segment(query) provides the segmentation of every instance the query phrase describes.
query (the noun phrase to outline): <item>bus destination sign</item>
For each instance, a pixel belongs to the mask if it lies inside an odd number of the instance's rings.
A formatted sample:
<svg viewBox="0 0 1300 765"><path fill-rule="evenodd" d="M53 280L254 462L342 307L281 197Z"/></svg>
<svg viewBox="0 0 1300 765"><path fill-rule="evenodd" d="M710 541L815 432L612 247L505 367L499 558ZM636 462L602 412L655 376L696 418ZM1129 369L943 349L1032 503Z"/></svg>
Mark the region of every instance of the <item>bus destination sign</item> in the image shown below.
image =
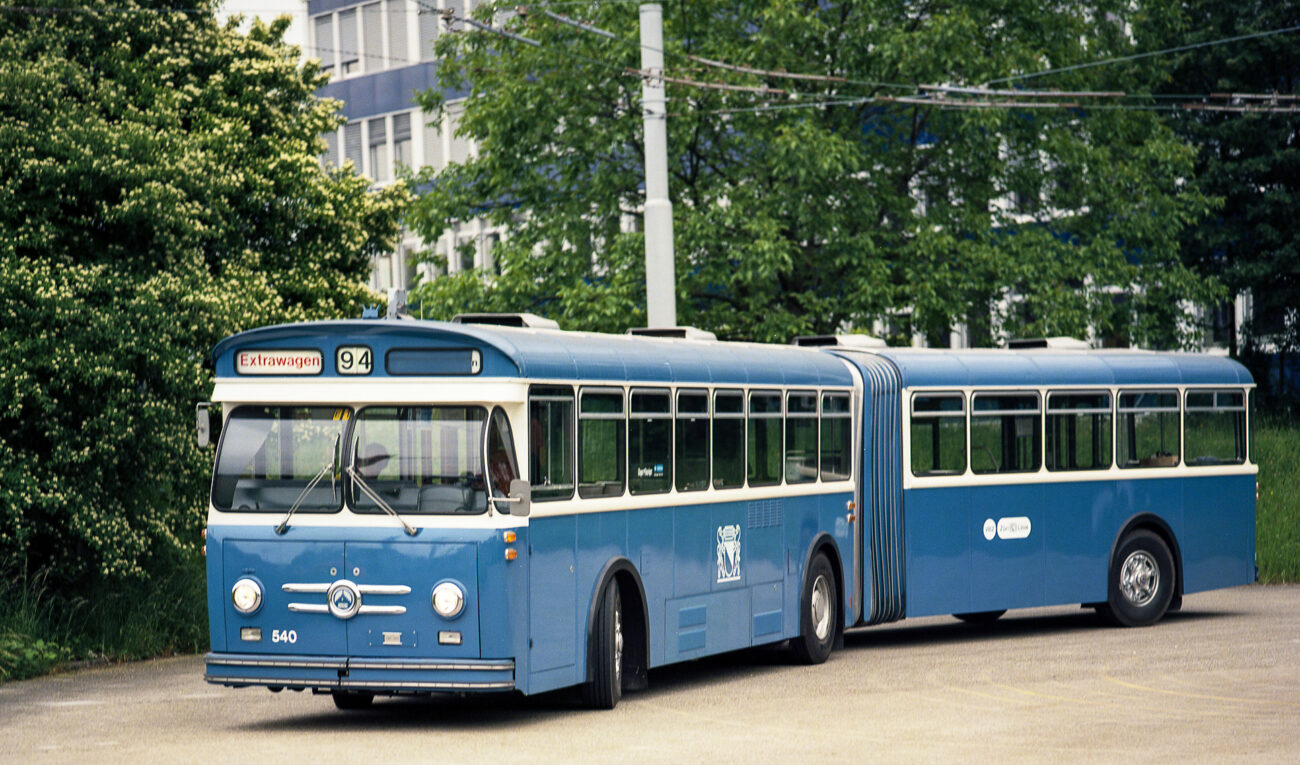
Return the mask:
<svg viewBox="0 0 1300 765"><path fill-rule="evenodd" d="M242 349L235 354L235 369L237 374L244 375L319 375L323 370L323 353L318 350L274 350Z"/></svg>

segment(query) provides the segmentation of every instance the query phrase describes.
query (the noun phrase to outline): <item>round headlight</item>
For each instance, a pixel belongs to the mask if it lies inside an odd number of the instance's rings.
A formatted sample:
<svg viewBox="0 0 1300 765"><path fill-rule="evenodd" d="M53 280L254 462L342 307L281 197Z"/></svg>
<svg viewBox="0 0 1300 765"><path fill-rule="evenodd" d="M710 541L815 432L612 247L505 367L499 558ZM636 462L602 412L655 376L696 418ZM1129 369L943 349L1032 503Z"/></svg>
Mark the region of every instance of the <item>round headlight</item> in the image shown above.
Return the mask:
<svg viewBox="0 0 1300 765"><path fill-rule="evenodd" d="M432 604L435 611L444 618L450 619L459 615L463 609L465 600L463 589L453 582L442 582L435 587L432 594Z"/></svg>
<svg viewBox="0 0 1300 765"><path fill-rule="evenodd" d="M242 578L235 583L232 589L232 601L236 610L247 615L256 612L262 604L262 588L255 580L248 578Z"/></svg>

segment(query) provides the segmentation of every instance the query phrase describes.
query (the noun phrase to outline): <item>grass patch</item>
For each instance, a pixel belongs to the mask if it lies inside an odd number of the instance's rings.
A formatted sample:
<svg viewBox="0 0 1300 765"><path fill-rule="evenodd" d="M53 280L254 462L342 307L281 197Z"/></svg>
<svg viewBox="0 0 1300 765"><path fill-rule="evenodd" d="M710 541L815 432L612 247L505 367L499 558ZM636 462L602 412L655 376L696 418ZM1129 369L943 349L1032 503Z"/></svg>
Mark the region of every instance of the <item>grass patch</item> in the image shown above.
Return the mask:
<svg viewBox="0 0 1300 765"><path fill-rule="evenodd" d="M87 596L68 597L56 591L46 575L21 572L0 578L0 683L46 674L74 661L124 661L199 650L208 644L204 569L201 561L186 561L147 581L122 584L95 583Z"/></svg>
<svg viewBox="0 0 1300 765"><path fill-rule="evenodd" d="M1295 420L1262 418L1255 435L1255 459L1259 466L1259 500L1257 506L1257 558L1260 568L1260 581L1267 583L1300 582L1300 422Z"/></svg>

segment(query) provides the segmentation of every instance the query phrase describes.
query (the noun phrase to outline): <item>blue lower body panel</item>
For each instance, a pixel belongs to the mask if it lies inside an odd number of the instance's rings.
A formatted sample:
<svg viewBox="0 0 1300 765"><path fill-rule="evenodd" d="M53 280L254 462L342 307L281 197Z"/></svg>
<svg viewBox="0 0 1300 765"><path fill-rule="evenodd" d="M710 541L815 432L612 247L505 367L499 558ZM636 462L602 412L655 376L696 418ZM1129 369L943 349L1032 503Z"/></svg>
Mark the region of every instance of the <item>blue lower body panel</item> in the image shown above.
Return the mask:
<svg viewBox="0 0 1300 765"><path fill-rule="evenodd" d="M309 656L209 653L205 658L207 665L206 680L210 683L229 686L259 686L360 690L387 693L454 691L507 691L515 689L515 665L514 660L357 658L326 656Z"/></svg>

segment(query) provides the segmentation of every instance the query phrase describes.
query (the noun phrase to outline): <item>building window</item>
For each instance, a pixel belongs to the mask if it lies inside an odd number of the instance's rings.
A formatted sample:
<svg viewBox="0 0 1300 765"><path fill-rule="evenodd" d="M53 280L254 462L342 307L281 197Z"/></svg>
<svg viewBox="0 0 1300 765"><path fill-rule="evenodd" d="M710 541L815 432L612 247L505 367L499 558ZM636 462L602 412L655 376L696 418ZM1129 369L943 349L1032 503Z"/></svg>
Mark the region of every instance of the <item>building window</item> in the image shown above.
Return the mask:
<svg viewBox="0 0 1300 765"><path fill-rule="evenodd" d="M418 60L427 61L434 59L434 46L440 31L441 16L431 3L420 3L418 13L419 55Z"/></svg>
<svg viewBox="0 0 1300 765"><path fill-rule="evenodd" d="M409 59L407 27L408 21L408 0L388 0L386 5L389 39L389 58L390 66L402 66L412 63Z"/></svg>
<svg viewBox="0 0 1300 765"><path fill-rule="evenodd" d="M385 58L383 48L383 16L381 3L376 2L361 7L361 21L364 44L363 52L364 56L363 69L367 72L374 72L384 69Z"/></svg>
<svg viewBox="0 0 1300 765"><path fill-rule="evenodd" d="M341 74L346 75L357 73L360 67L359 62L360 49L358 33L358 23L357 14L354 8L338 13L339 33L339 47L338 56Z"/></svg>
<svg viewBox="0 0 1300 765"><path fill-rule="evenodd" d="M439 123L430 116L422 113L424 119L429 120L424 126L423 131L424 147L423 164L432 168L436 171L440 171L444 168L446 163L443 148L442 132Z"/></svg>
<svg viewBox="0 0 1300 765"><path fill-rule="evenodd" d="M339 164L338 136L336 131L331 131L322 135L325 143L325 150L321 157L323 167L327 169L331 169Z"/></svg>
<svg viewBox="0 0 1300 765"><path fill-rule="evenodd" d="M401 113L393 116L393 161L396 166L409 166L413 165L412 148L411 119L410 113Z"/></svg>
<svg viewBox="0 0 1300 765"><path fill-rule="evenodd" d="M470 156L470 142L466 137L457 135L460 120L464 110L463 105L458 104L448 109L446 131L451 139L449 162L460 164L467 162Z"/></svg>
<svg viewBox="0 0 1300 765"><path fill-rule="evenodd" d="M344 161L352 163L355 172L361 173L362 168L362 147L361 122L354 122L344 126Z"/></svg>
<svg viewBox="0 0 1300 765"><path fill-rule="evenodd" d="M331 13L314 18L312 23L313 45L316 55L320 59L322 70L332 74L336 60L333 33L333 17Z"/></svg>
<svg viewBox="0 0 1300 765"><path fill-rule="evenodd" d="M385 182L391 179L391 168L388 158L386 124L386 119L382 117L369 120L368 124L369 134L369 161L370 175L375 182Z"/></svg>

